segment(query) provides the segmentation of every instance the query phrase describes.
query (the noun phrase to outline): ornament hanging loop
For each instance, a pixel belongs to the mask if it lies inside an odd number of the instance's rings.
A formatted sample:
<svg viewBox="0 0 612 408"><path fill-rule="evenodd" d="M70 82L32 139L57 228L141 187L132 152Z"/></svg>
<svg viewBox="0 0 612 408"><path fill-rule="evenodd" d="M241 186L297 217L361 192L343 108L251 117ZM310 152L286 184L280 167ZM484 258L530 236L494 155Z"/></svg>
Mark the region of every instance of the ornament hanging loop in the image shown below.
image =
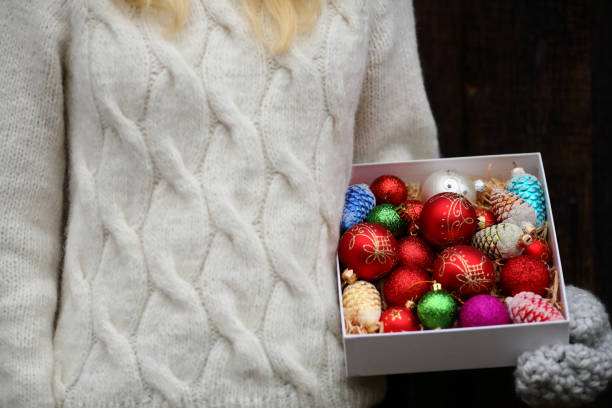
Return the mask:
<svg viewBox="0 0 612 408"><path fill-rule="evenodd" d="M534 225L529 223L525 223L523 226L523 232L524 230L525 234L529 234L530 236L534 236L537 232L537 230Z"/></svg>
<svg viewBox="0 0 612 408"><path fill-rule="evenodd" d="M512 178L513 177L522 174L526 173L525 172L524 168L520 167L517 166L516 162L513 162L514 167L511 171Z"/></svg>
<svg viewBox="0 0 612 408"><path fill-rule="evenodd" d="M531 235L527 234L524 234L519 240L519 245L524 247L528 246L533 242L533 238Z"/></svg>

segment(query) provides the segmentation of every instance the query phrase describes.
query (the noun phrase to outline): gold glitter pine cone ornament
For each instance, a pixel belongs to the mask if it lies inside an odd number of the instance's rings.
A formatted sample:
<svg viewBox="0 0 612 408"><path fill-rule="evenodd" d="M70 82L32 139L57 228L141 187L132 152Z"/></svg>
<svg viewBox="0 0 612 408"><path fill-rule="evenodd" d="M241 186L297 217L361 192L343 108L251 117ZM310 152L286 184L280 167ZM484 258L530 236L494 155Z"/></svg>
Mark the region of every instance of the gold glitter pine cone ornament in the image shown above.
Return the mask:
<svg viewBox="0 0 612 408"><path fill-rule="evenodd" d="M351 270L346 270L342 275L343 279L349 283L343 291L342 297L344 314L348 334L361 333L373 333L378 331L380 326L379 322L382 312L382 303L380 294L376 288L372 283L362 280L356 280L356 277Z"/></svg>
<svg viewBox="0 0 612 408"><path fill-rule="evenodd" d="M472 237L472 245L483 252L491 259L508 259L522 254L524 247L530 244L534 238L530 233L525 233L520 227L513 223L506 222L506 223L497 224L479 231Z"/></svg>

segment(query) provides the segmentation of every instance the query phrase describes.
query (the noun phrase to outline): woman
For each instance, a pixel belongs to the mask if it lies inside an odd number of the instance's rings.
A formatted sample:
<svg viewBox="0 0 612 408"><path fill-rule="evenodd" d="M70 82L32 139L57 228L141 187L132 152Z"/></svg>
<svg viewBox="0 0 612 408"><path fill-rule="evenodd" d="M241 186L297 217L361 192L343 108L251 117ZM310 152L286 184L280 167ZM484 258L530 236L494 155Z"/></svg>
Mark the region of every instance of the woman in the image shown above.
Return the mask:
<svg viewBox="0 0 612 408"><path fill-rule="evenodd" d="M2 300L0 338L3 362L0 405L15 407L92 407L369 406L383 399L385 378L345 378L336 289L335 254L344 195L352 163L438 157L436 130L423 86L416 45L412 2L403 0L352 1L263 0L39 1L11 1L3 7L0 33L2 57L0 98L6 109L1 119L0 172L2 176Z"/></svg>

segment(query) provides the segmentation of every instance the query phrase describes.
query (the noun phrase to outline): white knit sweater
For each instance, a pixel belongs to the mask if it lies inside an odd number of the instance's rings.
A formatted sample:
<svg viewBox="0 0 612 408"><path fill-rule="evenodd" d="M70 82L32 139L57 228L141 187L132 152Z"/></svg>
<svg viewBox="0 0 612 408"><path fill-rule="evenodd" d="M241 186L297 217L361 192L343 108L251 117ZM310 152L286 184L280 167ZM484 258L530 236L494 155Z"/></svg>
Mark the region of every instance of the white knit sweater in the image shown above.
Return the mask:
<svg viewBox="0 0 612 408"><path fill-rule="evenodd" d="M238 0L192 0L188 23L178 35L165 34L163 12L136 9L119 0L9 0L0 7L0 407L221 407L368 406L380 401L385 391L385 378L345 378L337 293L335 259L343 201L353 162L390 161L439 156L435 127L424 90L416 43L411 0L334 0L327 3L312 34L302 34L286 56L272 57L254 37Z"/></svg>

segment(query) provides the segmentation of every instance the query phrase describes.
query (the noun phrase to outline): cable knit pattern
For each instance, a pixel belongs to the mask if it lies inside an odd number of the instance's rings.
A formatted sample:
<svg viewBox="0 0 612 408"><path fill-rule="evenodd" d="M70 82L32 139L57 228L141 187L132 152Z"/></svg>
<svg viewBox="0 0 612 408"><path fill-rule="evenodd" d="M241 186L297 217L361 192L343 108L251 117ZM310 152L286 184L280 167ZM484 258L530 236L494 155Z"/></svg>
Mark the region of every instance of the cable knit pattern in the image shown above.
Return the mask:
<svg viewBox="0 0 612 408"><path fill-rule="evenodd" d="M570 318L570 344L546 346L533 351L523 353L519 358L515 372L516 390L521 399L532 406L577 406L593 402L612 380L612 332L608 315L603 304L588 291L570 285L566 288Z"/></svg>
<svg viewBox="0 0 612 408"><path fill-rule="evenodd" d="M0 118L1 235L0 264L0 407L100 407L369 406L381 400L385 391L384 377L345 378L336 282L335 257L344 196L353 163L439 157L435 127L423 86L416 45L412 2L401 0L333 0L325 2L320 20L309 35L300 35L287 54L273 57L254 37L239 0L192 0L188 23L176 36L162 32L168 16L158 10L139 10L120 0L62 0L21 2L12 0L0 10L1 102L7 109ZM68 218L62 233L62 198Z"/></svg>

